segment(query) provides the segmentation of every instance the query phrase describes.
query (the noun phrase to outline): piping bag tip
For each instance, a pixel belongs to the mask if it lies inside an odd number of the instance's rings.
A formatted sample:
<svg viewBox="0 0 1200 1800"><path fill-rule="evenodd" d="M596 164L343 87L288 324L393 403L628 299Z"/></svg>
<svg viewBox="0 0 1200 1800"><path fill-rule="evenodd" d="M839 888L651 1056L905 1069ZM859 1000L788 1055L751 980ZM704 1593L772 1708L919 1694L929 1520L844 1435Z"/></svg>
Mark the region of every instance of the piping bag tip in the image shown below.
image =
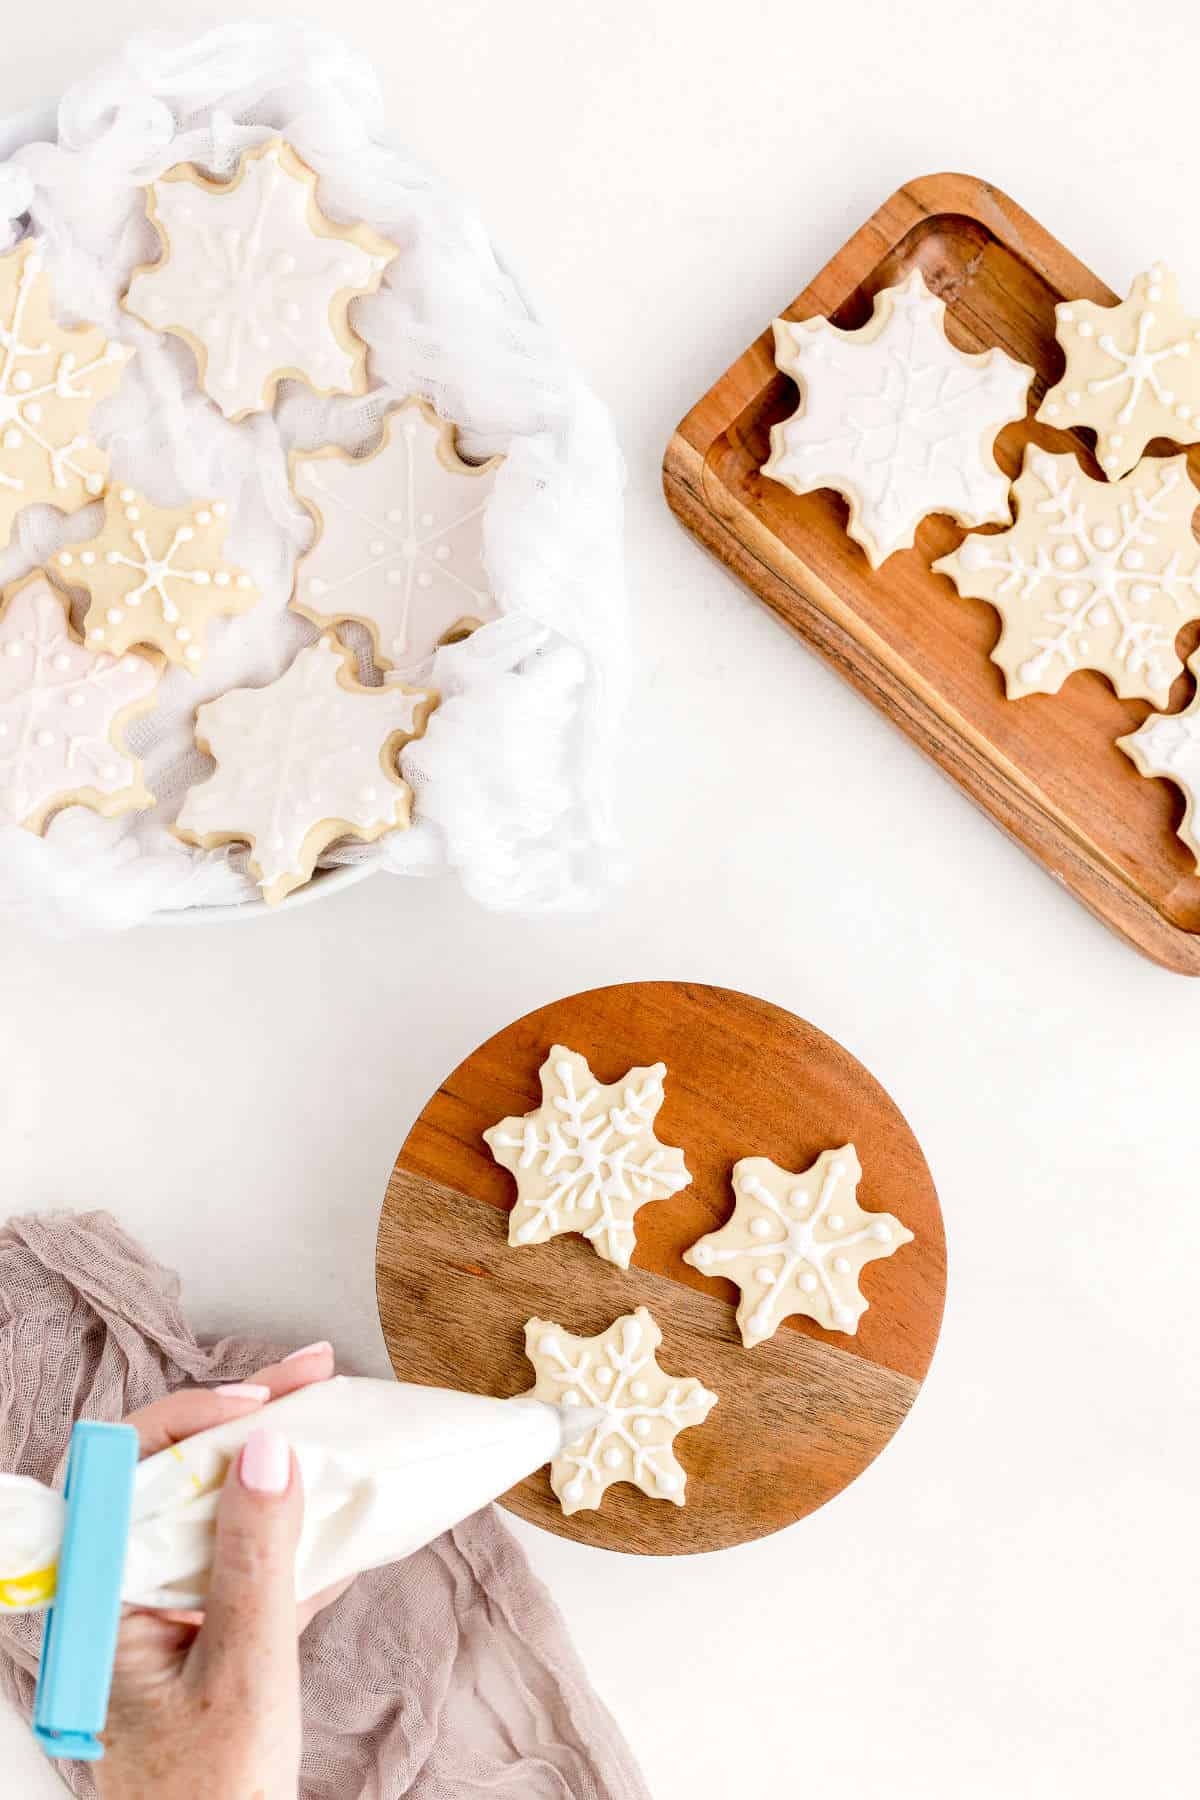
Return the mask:
<svg viewBox="0 0 1200 1800"><path fill-rule="evenodd" d="M602 1408L579 1406L559 1406L557 1410L560 1416L561 1432L560 1448L577 1442L602 1423L606 1415Z"/></svg>

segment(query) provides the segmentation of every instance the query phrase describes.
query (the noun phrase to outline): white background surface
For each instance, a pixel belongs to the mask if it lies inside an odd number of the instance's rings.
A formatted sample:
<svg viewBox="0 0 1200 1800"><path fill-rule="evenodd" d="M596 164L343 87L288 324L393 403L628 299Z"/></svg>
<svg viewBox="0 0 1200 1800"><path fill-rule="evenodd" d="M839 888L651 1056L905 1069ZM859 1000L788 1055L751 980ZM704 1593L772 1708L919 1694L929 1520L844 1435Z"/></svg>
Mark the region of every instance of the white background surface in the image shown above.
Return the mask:
<svg viewBox="0 0 1200 1800"><path fill-rule="evenodd" d="M625 1727L657 1800L834 1793L849 1800L1052 1800L1191 1793L1197 1749L1196 1310L1200 988L1138 959L1029 863L878 716L782 631L679 530L659 497L659 458L676 419L897 184L938 167L964 167L1002 185L1118 289L1156 255L1172 258L1200 310L1195 137L1197 36L1192 0L1137 10L1085 3L814 6L667 0L585 7L574 0L446 0L423 6L376 2L346 21L375 59L405 136L467 190L615 412L630 468L628 551L639 633L639 683L619 792L635 877L603 919L549 924L483 916L449 887L378 877L325 904L252 925L50 945L4 941L4 1206L107 1206L181 1274L198 1328L330 1337L364 1369L385 1369L373 1294L373 1237L388 1170L410 1121L447 1069L507 1020L559 994L621 978L678 976L742 987L800 1012L848 1045L892 1091L922 1141L943 1197L953 1265L945 1338L924 1395L895 1444L854 1488L803 1525L744 1550L672 1563L605 1557L518 1524L519 1538L564 1610L594 1679ZM145 16L131 0L8 10L0 112L56 91ZM4 1719L9 1793L57 1792ZM225 14L171 2L157 17L199 27Z"/></svg>

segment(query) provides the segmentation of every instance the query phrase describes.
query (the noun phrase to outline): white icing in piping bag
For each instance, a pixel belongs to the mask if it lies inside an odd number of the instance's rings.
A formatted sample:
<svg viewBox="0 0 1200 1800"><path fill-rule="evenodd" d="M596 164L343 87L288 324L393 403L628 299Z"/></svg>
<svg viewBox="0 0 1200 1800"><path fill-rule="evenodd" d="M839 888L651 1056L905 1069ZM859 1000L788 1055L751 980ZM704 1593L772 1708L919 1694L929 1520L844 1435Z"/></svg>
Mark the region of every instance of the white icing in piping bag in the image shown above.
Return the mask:
<svg viewBox="0 0 1200 1800"><path fill-rule="evenodd" d="M345 1577L405 1557L503 1493L595 1427L594 1408L560 1408L523 1396L508 1400L385 1380L339 1377L301 1389L243 1418L199 1434L142 1461L137 1468L122 1593L125 1602L149 1607L200 1608L204 1605L220 1489L231 1462L252 1432L267 1423L286 1435L299 1463L305 1498L304 1523L296 1564L297 1599L307 1598ZM0 1476L0 1612L44 1605L62 1534L62 1495L24 1477Z"/></svg>

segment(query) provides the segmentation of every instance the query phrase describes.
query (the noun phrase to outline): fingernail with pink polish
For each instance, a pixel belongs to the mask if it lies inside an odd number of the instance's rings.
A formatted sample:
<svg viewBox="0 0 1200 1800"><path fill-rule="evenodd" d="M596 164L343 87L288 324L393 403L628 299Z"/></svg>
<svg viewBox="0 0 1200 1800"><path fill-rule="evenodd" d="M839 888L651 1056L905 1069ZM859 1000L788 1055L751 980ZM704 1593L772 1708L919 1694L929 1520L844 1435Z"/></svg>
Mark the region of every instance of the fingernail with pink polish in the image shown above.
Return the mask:
<svg viewBox="0 0 1200 1800"><path fill-rule="evenodd" d="M256 1493L278 1495L287 1489L290 1478L291 1459L288 1441L281 1433L271 1427L260 1427L249 1436L243 1447L239 1463L239 1472L242 1486Z"/></svg>
<svg viewBox="0 0 1200 1800"><path fill-rule="evenodd" d="M331 1352L332 1346L328 1341L320 1340L292 1352L282 1360L286 1363L317 1352Z"/></svg>
<svg viewBox="0 0 1200 1800"><path fill-rule="evenodd" d="M213 1391L218 1394L227 1397L264 1403L270 1399L270 1388L262 1384L241 1382L218 1385Z"/></svg>

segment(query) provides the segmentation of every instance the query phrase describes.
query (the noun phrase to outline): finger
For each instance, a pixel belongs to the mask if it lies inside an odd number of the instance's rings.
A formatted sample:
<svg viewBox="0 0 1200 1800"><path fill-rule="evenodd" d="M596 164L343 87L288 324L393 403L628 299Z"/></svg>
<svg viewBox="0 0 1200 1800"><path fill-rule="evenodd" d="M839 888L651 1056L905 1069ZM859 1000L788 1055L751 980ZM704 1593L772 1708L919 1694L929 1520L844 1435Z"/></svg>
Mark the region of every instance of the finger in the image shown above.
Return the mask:
<svg viewBox="0 0 1200 1800"><path fill-rule="evenodd" d="M209 1678L218 1675L244 1693L279 1694L281 1683L295 1682L297 1668L295 1578L295 1555L302 1522L303 1500L300 1472L285 1437L268 1426L253 1431L229 1470L219 1504L205 1618L194 1648Z"/></svg>
<svg viewBox="0 0 1200 1800"><path fill-rule="evenodd" d="M329 1379L334 1373L334 1354L329 1342L321 1341L293 1352L287 1357L256 1372L250 1379L269 1388L271 1398L276 1399L305 1386Z"/></svg>
<svg viewBox="0 0 1200 1800"><path fill-rule="evenodd" d="M140 1457L145 1458L201 1431L245 1417L260 1408L272 1395L267 1384L242 1383L211 1389L185 1388L128 1415L125 1421L138 1431Z"/></svg>

